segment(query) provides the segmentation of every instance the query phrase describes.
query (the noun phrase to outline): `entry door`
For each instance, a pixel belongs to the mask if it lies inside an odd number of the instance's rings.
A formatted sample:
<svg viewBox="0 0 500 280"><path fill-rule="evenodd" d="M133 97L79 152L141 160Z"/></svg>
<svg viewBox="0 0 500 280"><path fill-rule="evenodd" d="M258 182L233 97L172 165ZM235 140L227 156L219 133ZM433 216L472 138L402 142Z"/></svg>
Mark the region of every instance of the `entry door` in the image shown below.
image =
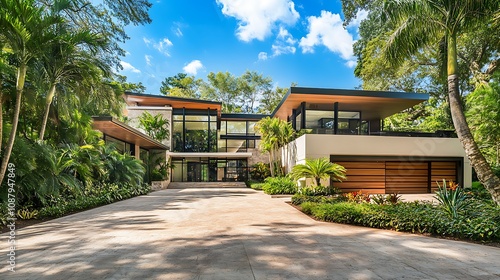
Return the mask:
<svg viewBox="0 0 500 280"><path fill-rule="evenodd" d="M187 181L190 182L201 182L201 164L197 162L188 162L187 169Z"/></svg>

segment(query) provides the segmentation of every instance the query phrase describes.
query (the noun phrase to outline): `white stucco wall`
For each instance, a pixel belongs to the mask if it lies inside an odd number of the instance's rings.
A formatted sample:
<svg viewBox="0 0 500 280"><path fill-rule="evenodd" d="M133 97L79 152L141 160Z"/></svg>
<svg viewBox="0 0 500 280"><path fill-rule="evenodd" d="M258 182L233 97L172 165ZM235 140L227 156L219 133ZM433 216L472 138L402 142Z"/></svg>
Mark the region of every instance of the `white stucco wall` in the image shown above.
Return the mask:
<svg viewBox="0 0 500 280"><path fill-rule="evenodd" d="M412 157L462 157L464 160L464 187L470 187L472 182L472 168L460 142L458 138L405 137L378 136L360 135L323 135L307 134L300 137L293 142L289 144L288 149L292 152L289 160L288 167L289 168L296 164L304 163L306 158L311 159L323 157L330 158L331 155L342 156L393 156L400 157L405 160Z"/></svg>

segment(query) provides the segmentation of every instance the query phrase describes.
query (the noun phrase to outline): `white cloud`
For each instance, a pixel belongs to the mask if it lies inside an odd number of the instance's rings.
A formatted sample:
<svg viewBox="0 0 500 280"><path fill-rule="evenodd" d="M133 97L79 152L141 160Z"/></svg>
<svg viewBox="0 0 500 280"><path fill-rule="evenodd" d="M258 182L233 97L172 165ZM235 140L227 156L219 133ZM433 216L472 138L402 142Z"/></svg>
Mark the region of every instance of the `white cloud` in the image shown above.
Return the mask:
<svg viewBox="0 0 500 280"><path fill-rule="evenodd" d="M359 28L359 26L361 22L362 21L368 17L368 11L366 10L361 10L357 12L356 18L351 21L347 27L348 28Z"/></svg>
<svg viewBox="0 0 500 280"><path fill-rule="evenodd" d="M277 38L273 44L272 47L273 54L272 55L273 57L278 56L284 54L294 54L296 51L295 43L296 45L297 41L297 40L293 38L293 37L287 30L280 26L280 30L278 34Z"/></svg>
<svg viewBox="0 0 500 280"><path fill-rule="evenodd" d="M357 61L353 59L352 60L348 60L345 64L347 67L352 68L356 66L357 65Z"/></svg>
<svg viewBox="0 0 500 280"><path fill-rule="evenodd" d="M189 26L181 22L173 22L172 24L171 31L178 37L182 37L183 35L182 29L187 28L185 27Z"/></svg>
<svg viewBox="0 0 500 280"><path fill-rule="evenodd" d="M160 41L161 42L155 43L154 42L153 47L159 51L161 53L167 56L171 56L169 55L168 48L174 45L173 44L168 38L165 38Z"/></svg>
<svg viewBox="0 0 500 280"><path fill-rule="evenodd" d="M268 55L267 52L260 52L258 55L258 59L261 60L266 60L268 59Z"/></svg>
<svg viewBox="0 0 500 280"><path fill-rule="evenodd" d="M238 20L237 37L243 41L248 42L254 39L261 40L271 34L272 29L278 22L291 25L295 23L300 17L299 13L295 9L295 5L293 1L287 0L254 0L250 1L246 0L216 0L219 5L222 5L222 12L224 15L233 17Z"/></svg>
<svg viewBox="0 0 500 280"><path fill-rule="evenodd" d="M164 38L157 42L155 40L146 38L147 37L143 37L143 40L145 44L149 47L152 45L152 47L161 53L167 56L170 56L169 50L168 50L173 44L168 38Z"/></svg>
<svg viewBox="0 0 500 280"><path fill-rule="evenodd" d="M314 46L320 46L322 45L326 47L332 52L340 55L344 60L353 60L353 48L352 48L354 41L353 37L347 30L343 28L343 22L341 19L339 14L333 14L328 11L321 11L321 15L319 17L313 16L308 17L309 27L308 25L309 32L306 37L301 38L299 45L302 49L302 53L314 53Z"/></svg>
<svg viewBox="0 0 500 280"><path fill-rule="evenodd" d="M200 60L194 60L192 61L184 67L183 68L184 72L188 73L186 74L197 75L198 70L202 69L203 67L203 66Z"/></svg>
<svg viewBox="0 0 500 280"><path fill-rule="evenodd" d="M136 68L129 63L124 61L120 61L120 63L123 68L123 70L128 71L130 71L134 73L141 73L141 71Z"/></svg>
<svg viewBox="0 0 500 280"><path fill-rule="evenodd" d="M176 36L181 37L183 36L183 34L180 28L178 26L175 30L174 28L174 32Z"/></svg>
<svg viewBox="0 0 500 280"><path fill-rule="evenodd" d="M145 55L145 59L148 66L149 66L153 65L151 63L152 56L150 55Z"/></svg>

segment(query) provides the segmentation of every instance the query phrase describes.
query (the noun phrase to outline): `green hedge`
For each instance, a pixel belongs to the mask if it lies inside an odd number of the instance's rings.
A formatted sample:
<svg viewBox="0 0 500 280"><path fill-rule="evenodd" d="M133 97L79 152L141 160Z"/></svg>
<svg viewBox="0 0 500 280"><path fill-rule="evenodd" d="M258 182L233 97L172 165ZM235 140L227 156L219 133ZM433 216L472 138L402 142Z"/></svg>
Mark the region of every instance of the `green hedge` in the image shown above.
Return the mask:
<svg viewBox="0 0 500 280"><path fill-rule="evenodd" d="M427 233L435 235L482 241L500 241L500 208L495 206L478 201L474 201L468 210L466 215L462 215L456 219L450 218L440 207L425 203L418 202L406 203L400 203L393 205L380 205L365 203L342 202L340 203L325 203L305 202L301 204L302 211L320 220L341 223L351 224L377 228L416 233Z"/></svg>
<svg viewBox="0 0 500 280"><path fill-rule="evenodd" d="M251 188L255 190L262 190L262 188L264 184L264 182L258 181L246 181L245 183L247 187Z"/></svg>
<svg viewBox="0 0 500 280"><path fill-rule="evenodd" d="M300 205L303 203L307 202L324 203L335 203L342 202L347 200L345 196L341 195L323 196L313 196L296 193L291 199L291 203L295 205Z"/></svg>
<svg viewBox="0 0 500 280"><path fill-rule="evenodd" d="M121 186L114 184L101 184L103 185L94 186L85 190L84 195L70 200L56 200L49 206L44 207L39 210L39 217L59 217L70 213L84 210L126 199L136 196L146 194L151 191L151 187L149 184L135 185L121 185Z"/></svg>
<svg viewBox="0 0 500 280"><path fill-rule="evenodd" d="M267 194L273 195L278 194L295 194L297 191L297 187L296 182L294 182L291 178L285 177L270 177L265 179L264 185L262 186L262 190Z"/></svg>

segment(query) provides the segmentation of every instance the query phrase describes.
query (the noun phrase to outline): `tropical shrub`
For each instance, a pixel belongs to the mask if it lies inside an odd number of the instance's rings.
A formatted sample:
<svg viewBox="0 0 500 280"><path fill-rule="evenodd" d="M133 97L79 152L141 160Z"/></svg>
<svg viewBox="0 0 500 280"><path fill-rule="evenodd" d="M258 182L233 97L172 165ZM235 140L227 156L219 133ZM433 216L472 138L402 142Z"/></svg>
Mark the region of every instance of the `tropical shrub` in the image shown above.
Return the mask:
<svg viewBox="0 0 500 280"><path fill-rule="evenodd" d="M297 180L304 177L313 179L316 186L320 186L320 179L326 179L331 178L337 181L345 180L346 178L345 174L347 170L342 166L331 162L326 158L312 159L314 160L306 159L305 164L299 164L294 166L290 174L292 178Z"/></svg>
<svg viewBox="0 0 500 280"><path fill-rule="evenodd" d="M448 184L449 188L448 190L447 183L444 178L441 186L438 182L438 190L435 197L439 202L443 210L451 216L454 219L458 218L458 215L465 210L465 209L470 203L468 195L464 189L460 187L456 184L450 181Z"/></svg>
<svg viewBox="0 0 500 280"><path fill-rule="evenodd" d="M317 219L325 221L358 225L377 228L416 233L427 233L440 236L446 236L488 242L494 241L496 242L500 241L500 208L490 204L485 205L483 201L475 201L468 207L475 210L470 209L470 214L460 216L456 219L451 218L448 214L429 203L415 202L384 205L365 203L346 202L334 203L324 203L306 202L301 204L301 208L303 212L312 216Z"/></svg>
<svg viewBox="0 0 500 280"><path fill-rule="evenodd" d="M300 188L297 193L300 194L308 196L326 196L340 194L341 192L342 191L335 187L318 185L316 186L311 186Z"/></svg>
<svg viewBox="0 0 500 280"><path fill-rule="evenodd" d="M262 190L263 185L265 184L264 182L256 181L246 181L245 183L247 187L251 188L255 190Z"/></svg>
<svg viewBox="0 0 500 280"><path fill-rule="evenodd" d="M276 194L295 194L297 191L297 186L296 184L291 178L287 177L270 177L265 179L265 182L263 186L262 185L262 190L267 194L273 195Z"/></svg>
<svg viewBox="0 0 500 280"><path fill-rule="evenodd" d="M271 176L270 165L266 163L262 162L259 162L251 166L250 173L250 175L252 179L253 180L262 181L266 178Z"/></svg>
<svg viewBox="0 0 500 280"><path fill-rule="evenodd" d="M345 196L341 195L323 196L312 196L298 193L291 197L291 203L295 205L300 205L305 202L327 203L335 203L342 202L346 201L346 200Z"/></svg>
<svg viewBox="0 0 500 280"><path fill-rule="evenodd" d="M347 201L352 202L362 203L363 202L370 202L370 197L369 195L364 193L360 190L361 191L345 193L344 196L346 197Z"/></svg>
<svg viewBox="0 0 500 280"><path fill-rule="evenodd" d="M145 131L149 136L156 140L161 142L169 137L169 120L164 118L163 115L159 114L153 116L149 112L145 111L139 118L140 125Z"/></svg>
<svg viewBox="0 0 500 280"><path fill-rule="evenodd" d="M376 204L395 204L401 201L401 195L397 193L392 193L394 194L377 194L370 197L370 201Z"/></svg>

